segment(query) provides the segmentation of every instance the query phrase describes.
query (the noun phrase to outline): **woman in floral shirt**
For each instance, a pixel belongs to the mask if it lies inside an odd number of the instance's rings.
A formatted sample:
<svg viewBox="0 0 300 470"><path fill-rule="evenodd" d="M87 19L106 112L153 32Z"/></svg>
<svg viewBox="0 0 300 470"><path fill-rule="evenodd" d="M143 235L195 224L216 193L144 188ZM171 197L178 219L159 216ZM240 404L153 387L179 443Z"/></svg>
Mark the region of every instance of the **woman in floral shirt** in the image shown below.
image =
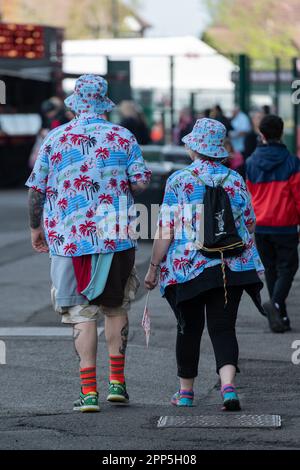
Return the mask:
<svg viewBox="0 0 300 470"><path fill-rule="evenodd" d="M160 289L174 311L178 322L177 348L176 352L180 382L180 391L173 396L172 403L177 406L192 406L194 396L193 389L194 380L198 373L198 367L201 337L204 329L206 311L208 329L215 352L217 371L221 377L224 409L233 410L240 410L240 404L234 385L234 380L238 367L238 346L235 329L238 310L243 291L247 289L262 313L259 294L262 284L257 273L264 271L252 237L255 226L255 217L249 196L243 180L239 174L222 165L228 154L223 145L227 129L220 123L209 118L197 121L192 133L183 139L193 162L189 167L174 174L168 180L160 218L160 235L155 242L151 264L145 282L146 289L154 289L158 282L158 270L160 274ZM221 266L223 261L206 257L195 247L198 216L197 205L203 203L205 192L205 185L212 186L221 182L226 177L224 188L228 194L237 230L245 245L245 249L242 255L225 259L226 285L228 303L224 303L224 281Z"/></svg>

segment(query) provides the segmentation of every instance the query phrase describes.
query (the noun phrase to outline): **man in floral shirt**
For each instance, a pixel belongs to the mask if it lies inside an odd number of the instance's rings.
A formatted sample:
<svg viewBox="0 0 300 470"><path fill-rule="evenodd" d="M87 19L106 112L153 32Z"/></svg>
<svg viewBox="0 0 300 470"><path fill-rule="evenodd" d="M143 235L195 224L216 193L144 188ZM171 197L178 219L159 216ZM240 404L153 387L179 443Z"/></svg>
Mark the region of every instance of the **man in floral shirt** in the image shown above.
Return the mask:
<svg viewBox="0 0 300 470"><path fill-rule="evenodd" d="M136 242L130 238L129 228L131 220L127 214L134 202L133 193L144 190L150 181L151 173L146 167L140 149L135 138L128 130L106 121L102 115L115 106L107 97L107 83L101 76L85 75L77 80L74 94L66 100L66 106L76 113L76 118L68 124L55 129L47 136L27 185L30 189L29 202L32 243L35 250L41 253L51 252L52 293L56 311L63 315L63 322L73 324L75 345L80 360L81 392L79 401L74 403L74 409L84 411L99 411L96 371L97 331L96 322L100 308L105 315L105 326L110 356L110 383L108 400L114 402L127 402L129 398L126 389L124 373L125 354L128 335L128 312L130 301L130 290L136 290L134 267ZM104 231L99 225L106 211L115 215L115 228Z"/></svg>

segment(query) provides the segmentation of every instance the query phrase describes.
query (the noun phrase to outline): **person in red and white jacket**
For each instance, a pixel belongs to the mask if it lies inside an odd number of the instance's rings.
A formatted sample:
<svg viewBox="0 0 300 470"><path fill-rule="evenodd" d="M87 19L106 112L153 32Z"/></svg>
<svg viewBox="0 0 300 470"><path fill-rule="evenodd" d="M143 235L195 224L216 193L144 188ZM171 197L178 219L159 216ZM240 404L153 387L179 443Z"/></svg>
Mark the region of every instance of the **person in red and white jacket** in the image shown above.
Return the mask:
<svg viewBox="0 0 300 470"><path fill-rule="evenodd" d="M300 223L300 160L295 156L291 155L287 148L282 142L284 127L283 119L272 114L264 118L259 126L263 144L258 147L254 153L247 161L247 186L252 196L252 200L257 219L256 234L256 244L265 268L266 280L271 300L264 305L272 331L277 332L289 331L291 328L286 306L286 301L299 265L298 247L299 241L298 231Z"/></svg>

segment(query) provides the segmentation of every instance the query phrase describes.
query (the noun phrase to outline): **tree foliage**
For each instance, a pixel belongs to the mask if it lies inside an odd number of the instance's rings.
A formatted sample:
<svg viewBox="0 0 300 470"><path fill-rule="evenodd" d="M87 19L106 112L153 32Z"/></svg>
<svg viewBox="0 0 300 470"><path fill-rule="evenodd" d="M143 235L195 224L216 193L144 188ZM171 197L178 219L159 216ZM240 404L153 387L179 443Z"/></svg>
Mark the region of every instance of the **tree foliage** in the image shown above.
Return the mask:
<svg viewBox="0 0 300 470"><path fill-rule="evenodd" d="M68 36L73 39L78 38L89 38L111 37L113 34L115 29L118 29L119 35L125 35L131 31L125 21L127 16L132 12L132 7L127 6L127 4L119 0L114 3L110 0L87 0L80 0L80 7L72 8L70 14L69 21L67 25Z"/></svg>
<svg viewBox="0 0 300 470"><path fill-rule="evenodd" d="M223 52L229 52L230 46L234 52L247 53L250 57L265 64L274 62L274 58L278 57L284 60L297 56L298 52L294 44L293 39L299 24L300 17L298 0L286 0L284 3L277 0L205 0L211 16L213 27L206 32L205 38L214 47ZM214 34L218 28L223 28L224 34L222 39L222 33Z"/></svg>
<svg viewBox="0 0 300 470"><path fill-rule="evenodd" d="M130 27L127 25L126 18L134 13L140 4L139 0L97 0L49 0L41 5L40 0L2 0L3 8L3 16L5 21L27 22L31 22L53 26L65 27L67 38L77 39L84 38L90 38L111 37L116 26L122 36L130 32ZM114 25L114 21L118 23Z"/></svg>

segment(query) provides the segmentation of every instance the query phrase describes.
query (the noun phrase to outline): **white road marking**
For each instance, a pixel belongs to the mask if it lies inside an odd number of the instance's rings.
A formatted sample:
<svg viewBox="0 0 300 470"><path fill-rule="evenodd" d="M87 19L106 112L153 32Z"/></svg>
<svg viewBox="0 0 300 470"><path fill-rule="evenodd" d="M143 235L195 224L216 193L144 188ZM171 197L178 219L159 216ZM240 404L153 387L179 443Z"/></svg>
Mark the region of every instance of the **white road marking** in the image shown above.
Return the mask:
<svg viewBox="0 0 300 470"><path fill-rule="evenodd" d="M65 327L6 327L0 328L0 339L6 337L68 337L72 337L72 328L67 326ZM104 328L100 327L98 329L98 337L104 332Z"/></svg>

